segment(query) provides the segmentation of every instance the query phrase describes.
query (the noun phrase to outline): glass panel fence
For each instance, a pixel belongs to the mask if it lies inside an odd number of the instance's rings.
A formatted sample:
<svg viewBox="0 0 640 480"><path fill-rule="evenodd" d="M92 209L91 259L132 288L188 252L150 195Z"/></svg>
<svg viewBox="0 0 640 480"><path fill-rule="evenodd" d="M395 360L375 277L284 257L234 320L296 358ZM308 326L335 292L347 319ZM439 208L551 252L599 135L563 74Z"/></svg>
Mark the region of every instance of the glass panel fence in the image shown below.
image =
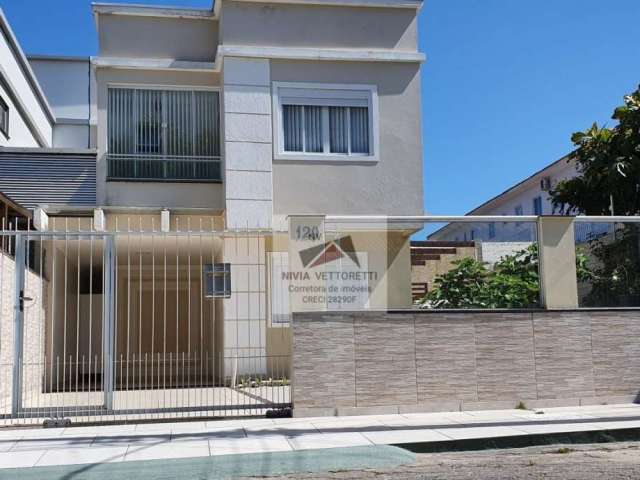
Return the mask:
<svg viewBox="0 0 640 480"><path fill-rule="evenodd" d="M576 222L575 227L575 234L577 265L578 297L580 307L640 307L640 223L588 223Z"/></svg>
<svg viewBox="0 0 640 480"><path fill-rule="evenodd" d="M404 220L400 218L376 220L367 219L337 220L330 219L313 224L315 220L300 216L299 223L290 224L288 254L280 255L277 260L280 270L278 278L287 278L287 308L291 311L350 311L398 309L507 309L540 307L540 285L538 267L538 247L536 223L529 220L480 221L426 222L422 218ZM273 305L284 305L280 295Z"/></svg>

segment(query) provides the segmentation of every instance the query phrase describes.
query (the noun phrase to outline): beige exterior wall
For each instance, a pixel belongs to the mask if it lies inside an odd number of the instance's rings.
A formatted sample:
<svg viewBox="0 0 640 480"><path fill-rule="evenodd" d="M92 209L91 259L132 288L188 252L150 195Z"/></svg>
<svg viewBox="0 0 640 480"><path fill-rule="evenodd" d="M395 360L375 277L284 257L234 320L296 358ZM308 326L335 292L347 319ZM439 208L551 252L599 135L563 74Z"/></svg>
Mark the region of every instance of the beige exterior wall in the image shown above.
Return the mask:
<svg viewBox="0 0 640 480"><path fill-rule="evenodd" d="M139 58L166 58L190 61L199 61L210 62L214 60L218 42L218 22L211 19L165 18L145 16L121 15L99 15L98 25L99 43L99 55L106 57Z"/></svg>
<svg viewBox="0 0 640 480"><path fill-rule="evenodd" d="M415 9L368 8L355 7L256 3L225 1L222 6L221 24L222 38L225 45L271 46L295 47L328 48L387 49L407 51L415 51L417 47L417 22Z"/></svg>
<svg viewBox="0 0 640 480"><path fill-rule="evenodd" d="M378 86L380 149L378 161L364 164L353 161L335 162L285 161L273 161L273 205L274 215L308 215L319 214L372 215L410 215L423 213L423 187L422 183L423 161L421 135L420 90L420 66L416 64L284 61L271 60L271 81L361 84Z"/></svg>

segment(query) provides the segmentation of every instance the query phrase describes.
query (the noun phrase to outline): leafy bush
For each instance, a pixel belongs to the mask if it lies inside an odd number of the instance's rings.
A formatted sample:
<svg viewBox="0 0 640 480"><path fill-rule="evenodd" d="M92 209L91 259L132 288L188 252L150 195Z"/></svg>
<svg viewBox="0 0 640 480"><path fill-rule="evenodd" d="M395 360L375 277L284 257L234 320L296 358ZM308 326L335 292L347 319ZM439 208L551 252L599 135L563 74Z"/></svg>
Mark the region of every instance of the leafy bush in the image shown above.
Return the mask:
<svg viewBox="0 0 640 480"><path fill-rule="evenodd" d="M540 294L538 266L538 248L536 243L527 248L501 258L492 269L487 268L487 264L471 258L465 258L453 262L454 268L436 278L434 282L435 288L419 301L418 305L423 308L456 309L478 308L483 309L510 309L538 307ZM579 279L591 276L584 253L578 252L576 264Z"/></svg>

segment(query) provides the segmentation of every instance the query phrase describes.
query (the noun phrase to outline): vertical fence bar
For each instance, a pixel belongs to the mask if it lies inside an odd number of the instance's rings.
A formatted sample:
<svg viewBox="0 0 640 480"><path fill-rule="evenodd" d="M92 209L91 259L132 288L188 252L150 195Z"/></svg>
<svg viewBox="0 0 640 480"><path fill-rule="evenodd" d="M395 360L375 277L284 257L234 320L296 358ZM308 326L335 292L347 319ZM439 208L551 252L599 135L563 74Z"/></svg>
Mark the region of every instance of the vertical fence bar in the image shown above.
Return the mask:
<svg viewBox="0 0 640 480"><path fill-rule="evenodd" d="M15 280L14 303L13 368L12 415L15 419L22 409L22 369L24 324L23 318L24 306L25 243L22 234L15 234Z"/></svg>
<svg viewBox="0 0 640 480"><path fill-rule="evenodd" d="M104 407L109 411L113 411L114 373L114 344L115 340L114 335L114 317L115 301L114 294L116 286L115 283L115 270L117 266L115 260L115 242L113 236L105 236L103 243L104 247L103 256L103 326L102 332L103 338L103 379Z"/></svg>

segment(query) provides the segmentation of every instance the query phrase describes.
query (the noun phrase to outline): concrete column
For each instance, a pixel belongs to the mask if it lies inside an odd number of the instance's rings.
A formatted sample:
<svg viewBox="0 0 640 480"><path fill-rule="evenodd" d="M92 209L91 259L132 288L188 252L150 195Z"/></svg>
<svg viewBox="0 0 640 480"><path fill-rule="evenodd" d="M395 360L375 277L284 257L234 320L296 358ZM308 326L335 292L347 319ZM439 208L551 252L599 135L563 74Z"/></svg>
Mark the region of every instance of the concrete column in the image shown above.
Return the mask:
<svg viewBox="0 0 640 480"><path fill-rule="evenodd" d="M558 309L565 308L570 309L578 307L578 296L576 262L574 228L574 217L556 216L543 216L538 218L538 234L539 250L541 301L545 309Z"/></svg>
<svg viewBox="0 0 640 480"><path fill-rule="evenodd" d="M33 220L34 228L39 231L47 231L49 228L49 218L45 211L39 207L34 210Z"/></svg>
<svg viewBox="0 0 640 480"><path fill-rule="evenodd" d="M272 130L270 72L270 60L225 57L223 69L223 108L225 171L226 223L229 228L270 228L272 223Z"/></svg>
<svg viewBox="0 0 640 480"><path fill-rule="evenodd" d="M106 229L106 222L104 212L101 208L98 208L93 210L94 222L94 230L98 232L104 232Z"/></svg>
<svg viewBox="0 0 640 480"><path fill-rule="evenodd" d="M165 233L170 231L170 211L165 209L161 211L161 215L160 230Z"/></svg>
<svg viewBox="0 0 640 480"><path fill-rule="evenodd" d="M289 246L288 261L290 290L289 299L290 312L323 311L327 309L327 282L323 275L326 271L325 264L335 259L327 251L325 240L325 218L321 216L289 216Z"/></svg>

